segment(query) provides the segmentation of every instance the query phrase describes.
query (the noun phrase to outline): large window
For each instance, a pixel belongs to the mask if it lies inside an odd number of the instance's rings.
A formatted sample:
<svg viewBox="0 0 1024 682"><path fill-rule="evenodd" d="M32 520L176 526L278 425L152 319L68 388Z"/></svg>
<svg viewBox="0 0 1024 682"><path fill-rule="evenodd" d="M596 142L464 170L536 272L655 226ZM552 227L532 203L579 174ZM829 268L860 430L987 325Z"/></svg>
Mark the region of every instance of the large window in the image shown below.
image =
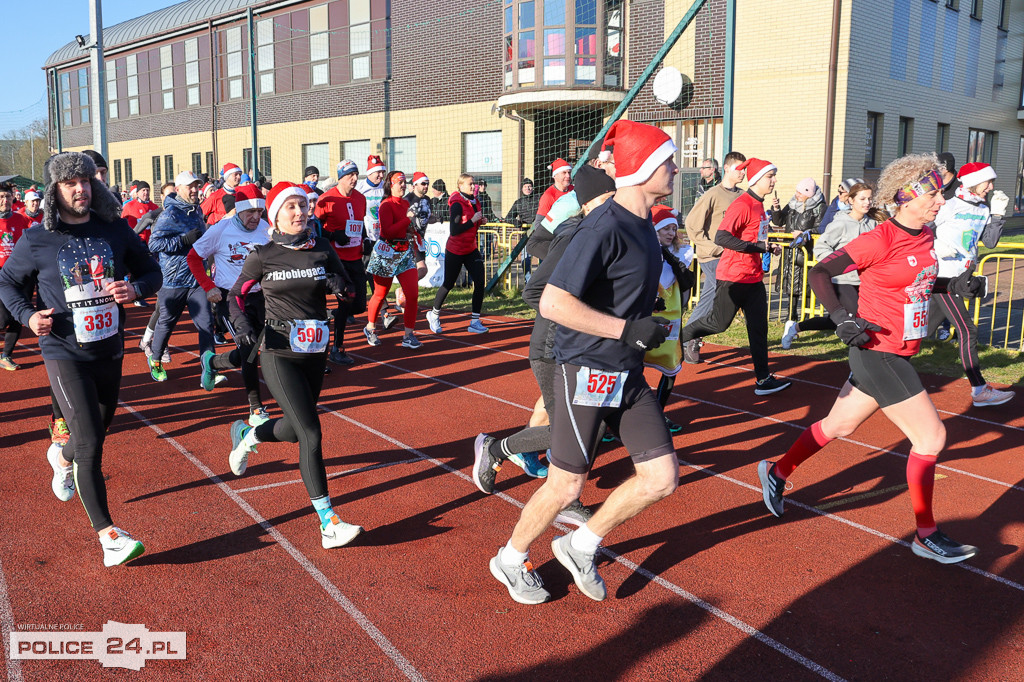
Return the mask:
<svg viewBox="0 0 1024 682"><path fill-rule="evenodd" d="M72 126L72 98L70 73L65 72L60 75L61 105L63 126Z"/></svg>
<svg viewBox="0 0 1024 682"><path fill-rule="evenodd" d="M906 117L899 117L898 143L897 147L899 156L904 156L910 153L913 147L913 129L914 119Z"/></svg>
<svg viewBox="0 0 1024 682"><path fill-rule="evenodd" d="M254 170L258 171L258 175L268 178L271 177L271 147L259 147L259 168L253 169L252 164L252 148L247 148L243 149L243 172L249 175L253 182L258 182L258 177L252 173Z"/></svg>
<svg viewBox="0 0 1024 682"><path fill-rule="evenodd" d="M463 133L463 161L462 166L466 172L472 174L477 181L487 181L487 194L491 198L492 210L495 214L505 215L502 209L502 136L500 130L483 132Z"/></svg>
<svg viewBox="0 0 1024 682"><path fill-rule="evenodd" d="M274 73L275 65L274 24L273 19L265 19L256 23L257 61L260 94L271 94L275 92L275 77Z"/></svg>
<svg viewBox="0 0 1024 682"><path fill-rule="evenodd" d="M1019 143L1019 152L1016 179L1016 188L1014 204L1014 209L1015 213L1019 213L1024 212L1024 136L1021 136Z"/></svg>
<svg viewBox="0 0 1024 682"><path fill-rule="evenodd" d="M113 160L114 184L121 188L122 182L122 167L121 160Z"/></svg>
<svg viewBox="0 0 1024 682"><path fill-rule="evenodd" d="M623 17L622 0L608 0L605 10L605 35L604 74L603 85L611 87L622 87L622 49Z"/></svg>
<svg viewBox="0 0 1024 682"><path fill-rule="evenodd" d="M971 17L979 20L982 18L983 0L972 0L971 3L972 7L971 12Z"/></svg>
<svg viewBox="0 0 1024 682"><path fill-rule="evenodd" d="M228 79L227 84L227 99L237 99L243 97L243 61L241 27L228 28L224 33L226 74Z"/></svg>
<svg viewBox="0 0 1024 682"><path fill-rule="evenodd" d="M351 76L353 80L369 78L371 74L370 53L371 45L370 0L350 0L349 9L349 35L350 41L349 50L351 61Z"/></svg>
<svg viewBox="0 0 1024 682"><path fill-rule="evenodd" d="M123 163L124 163L124 177L126 183L130 183L134 178L132 164L132 159L125 159Z"/></svg>
<svg viewBox="0 0 1024 682"><path fill-rule="evenodd" d="M991 164L995 164L995 151L997 140L997 133L993 131L974 129L969 129L969 137L966 162L981 162Z"/></svg>
<svg viewBox="0 0 1024 682"><path fill-rule="evenodd" d="M216 174L214 170L214 156L212 151L206 153L205 158L205 162L206 172L209 177L215 177Z"/></svg>
<svg viewBox="0 0 1024 682"><path fill-rule="evenodd" d="M202 173L202 153L192 153L191 157L192 161L191 168L192 172L197 176Z"/></svg>
<svg viewBox="0 0 1024 682"><path fill-rule="evenodd" d="M351 160L356 163L360 171L359 178L365 177L366 162L371 150L370 140L360 140L342 141L340 144L340 156L341 160Z"/></svg>
<svg viewBox="0 0 1024 682"><path fill-rule="evenodd" d="M164 177L169 180L173 180L176 176L174 164L172 155L164 155Z"/></svg>
<svg viewBox="0 0 1024 682"><path fill-rule="evenodd" d="M412 174L416 171L416 138L412 137L386 138L386 147L387 151L386 164L389 170L401 170L406 174L411 185Z"/></svg>
<svg viewBox="0 0 1024 682"><path fill-rule="evenodd" d="M166 45L161 47L159 51L160 57L160 78L161 86L163 111L174 110L174 83L172 59L172 49L170 45Z"/></svg>
<svg viewBox="0 0 1024 682"><path fill-rule="evenodd" d="M161 156L152 156L152 177L153 181L152 186L157 187L161 186L162 182L161 175Z"/></svg>
<svg viewBox="0 0 1024 682"><path fill-rule="evenodd" d="M300 174L305 167L314 166L325 176L329 171L329 143L325 142L324 143L302 144L302 169L298 169Z"/></svg>
<svg viewBox="0 0 1024 682"><path fill-rule="evenodd" d="M195 106L200 104L200 77L199 58L198 39L193 38L184 41L185 67L186 95L187 106Z"/></svg>
<svg viewBox="0 0 1024 682"><path fill-rule="evenodd" d="M80 119L82 124L86 124L90 122L89 98L89 77L87 68L78 69L78 98L80 110ZM100 106L101 113L102 115L102 106Z"/></svg>
<svg viewBox="0 0 1024 682"><path fill-rule="evenodd" d="M117 85L116 80L116 64L115 60L106 60L105 65L106 99L108 104L108 118L113 119L118 118Z"/></svg>
<svg viewBox="0 0 1024 682"><path fill-rule="evenodd" d="M867 117L865 144L865 157L864 168L879 168L880 156L881 138L883 123L883 115L879 113L868 112Z"/></svg>
<svg viewBox="0 0 1024 682"><path fill-rule="evenodd" d="M129 108L128 115L139 115L139 89L138 66L138 59L137 55L133 54L126 58L127 91Z"/></svg>
<svg viewBox="0 0 1024 682"><path fill-rule="evenodd" d="M937 125L936 144L936 152L939 153L945 152L949 150L950 125L945 123L940 123Z"/></svg>
<svg viewBox="0 0 1024 682"><path fill-rule="evenodd" d="M328 32L328 6L324 4L310 8L309 15L311 78L311 86L329 85L330 75L329 63L330 53L330 36ZM366 51L369 51L369 39L367 39ZM369 18L369 12L367 7L367 21ZM369 29L369 22L365 26ZM367 72L370 70L367 64Z"/></svg>

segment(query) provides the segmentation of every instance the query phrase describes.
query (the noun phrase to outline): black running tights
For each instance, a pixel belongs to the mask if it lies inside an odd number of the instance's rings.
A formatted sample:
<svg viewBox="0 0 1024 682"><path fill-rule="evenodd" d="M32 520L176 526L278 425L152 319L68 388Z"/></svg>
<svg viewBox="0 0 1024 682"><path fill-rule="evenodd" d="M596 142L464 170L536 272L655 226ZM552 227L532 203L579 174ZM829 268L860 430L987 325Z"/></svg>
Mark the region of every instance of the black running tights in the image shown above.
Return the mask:
<svg viewBox="0 0 1024 682"><path fill-rule="evenodd" d="M466 255L454 254L446 249L444 264L444 279L442 285L437 291L433 305L434 309L440 310L450 290L455 284L464 265L473 283L472 306L472 312L479 315L482 310L485 284L484 280L485 276L483 258L478 248Z"/></svg>

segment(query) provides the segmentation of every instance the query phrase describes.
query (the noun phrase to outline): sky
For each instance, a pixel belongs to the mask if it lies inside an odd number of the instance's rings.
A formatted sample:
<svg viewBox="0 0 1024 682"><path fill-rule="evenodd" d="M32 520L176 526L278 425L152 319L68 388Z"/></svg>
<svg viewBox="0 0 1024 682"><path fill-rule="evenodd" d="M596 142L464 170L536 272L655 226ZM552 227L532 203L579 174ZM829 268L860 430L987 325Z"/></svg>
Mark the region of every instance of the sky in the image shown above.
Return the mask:
<svg viewBox="0 0 1024 682"><path fill-rule="evenodd" d="M47 0L38 5L40 12L23 11L28 5L22 5L20 10L4 12L3 38L3 59L5 66L6 84L4 96L0 101L0 136L9 131L24 127L32 121L46 116L46 79L42 66L50 55L79 34L88 37L90 0ZM103 26L107 27L177 3L181 0L102 0ZM13 0L3 0L4 5Z"/></svg>

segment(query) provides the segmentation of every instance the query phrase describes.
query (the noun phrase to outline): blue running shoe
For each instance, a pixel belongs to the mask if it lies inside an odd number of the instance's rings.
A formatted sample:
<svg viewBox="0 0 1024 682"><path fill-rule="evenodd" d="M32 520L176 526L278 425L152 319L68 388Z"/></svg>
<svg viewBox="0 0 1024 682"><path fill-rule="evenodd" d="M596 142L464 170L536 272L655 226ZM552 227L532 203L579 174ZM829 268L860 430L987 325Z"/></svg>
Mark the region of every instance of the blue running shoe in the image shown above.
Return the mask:
<svg viewBox="0 0 1024 682"><path fill-rule="evenodd" d="M548 467L541 462L539 456L539 452L529 452L527 453L520 453L509 456L509 460L524 470L527 475L534 478L546 478L548 474Z"/></svg>

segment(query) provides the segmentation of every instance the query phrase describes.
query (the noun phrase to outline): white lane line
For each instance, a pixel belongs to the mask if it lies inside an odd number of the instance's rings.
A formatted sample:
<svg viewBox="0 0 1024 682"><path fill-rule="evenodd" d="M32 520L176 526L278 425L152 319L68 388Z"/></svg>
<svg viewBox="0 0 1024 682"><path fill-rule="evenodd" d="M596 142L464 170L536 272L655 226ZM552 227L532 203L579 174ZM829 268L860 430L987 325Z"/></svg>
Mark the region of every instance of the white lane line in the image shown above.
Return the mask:
<svg viewBox="0 0 1024 682"><path fill-rule="evenodd" d="M2 561L0 561L0 631L2 629L3 655L6 660L6 666L8 682L22 682L23 678L20 659L11 658L10 637L15 625L8 589L3 569Z"/></svg>
<svg viewBox="0 0 1024 682"><path fill-rule="evenodd" d="M317 568L309 558L300 551L272 524L261 515L207 466L160 427L148 419L140 412L123 401L119 401L120 405L140 421L148 426L161 438L170 444L185 457L241 509L268 533L328 594L338 604L342 607L357 624L394 663L403 674L410 680L425 682L425 678L418 671L374 624Z"/></svg>
<svg viewBox="0 0 1024 682"><path fill-rule="evenodd" d="M354 469L350 469L329 474L325 477L328 479L386 468L398 465L420 462L422 460L419 457L392 462L387 462L370 465ZM240 494L274 488L289 485L303 483L302 478L252 487L234 489L235 493Z"/></svg>

